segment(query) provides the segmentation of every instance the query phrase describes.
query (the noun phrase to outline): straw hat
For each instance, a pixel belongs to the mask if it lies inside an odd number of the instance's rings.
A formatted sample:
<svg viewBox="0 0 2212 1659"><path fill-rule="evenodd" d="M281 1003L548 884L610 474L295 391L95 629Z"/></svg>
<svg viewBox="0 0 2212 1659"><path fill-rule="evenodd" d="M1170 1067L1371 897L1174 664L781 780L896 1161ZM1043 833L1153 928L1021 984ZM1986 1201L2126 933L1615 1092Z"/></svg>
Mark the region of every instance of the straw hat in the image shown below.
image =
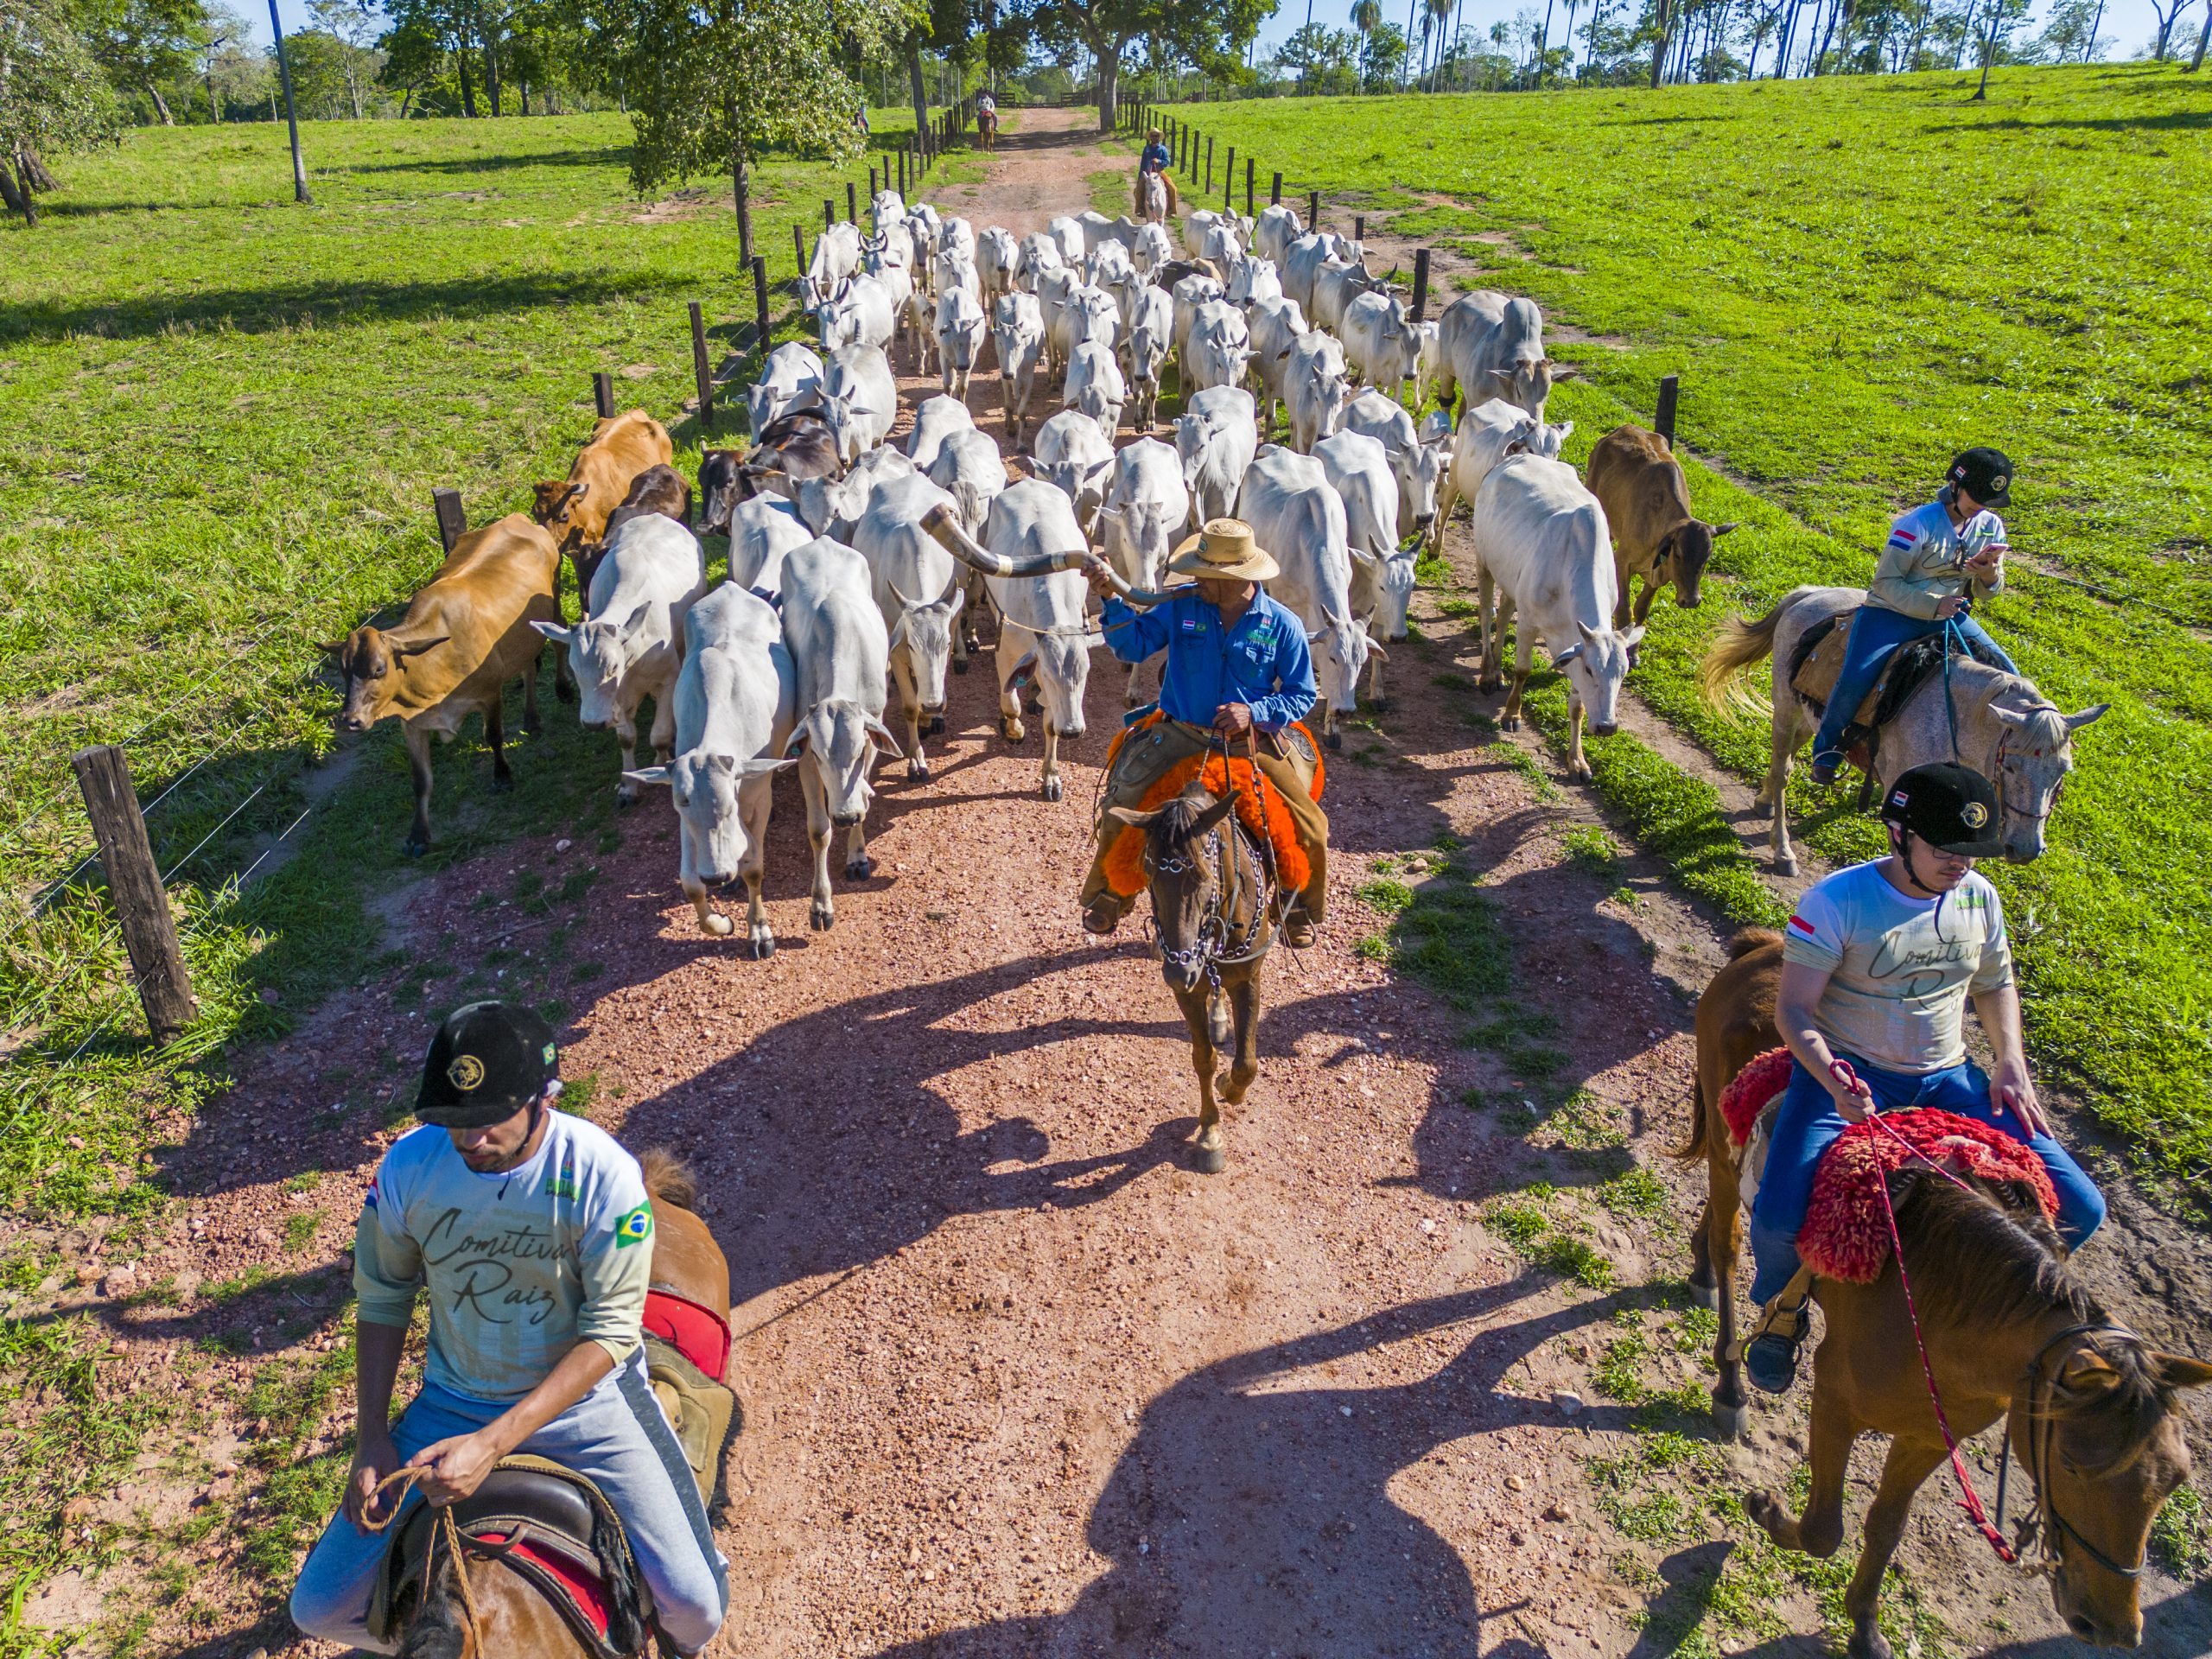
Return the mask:
<svg viewBox="0 0 2212 1659"><path fill-rule="evenodd" d="M1265 582L1279 575L1279 566L1268 553L1258 547L1251 527L1238 519L1225 518L1209 520L1199 533L1177 547L1167 568L1176 574L1213 579Z"/></svg>

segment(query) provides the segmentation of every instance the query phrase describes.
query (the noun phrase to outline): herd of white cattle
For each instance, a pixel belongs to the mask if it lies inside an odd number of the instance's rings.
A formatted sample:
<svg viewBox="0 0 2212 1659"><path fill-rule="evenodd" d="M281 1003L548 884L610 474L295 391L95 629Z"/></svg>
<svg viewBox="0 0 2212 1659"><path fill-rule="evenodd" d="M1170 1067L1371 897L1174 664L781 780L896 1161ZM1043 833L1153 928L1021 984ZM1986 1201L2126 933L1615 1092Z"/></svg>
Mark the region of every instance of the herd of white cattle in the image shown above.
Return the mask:
<svg viewBox="0 0 2212 1659"><path fill-rule="evenodd" d="M1176 542L1210 517L1241 517L1282 568L1268 591L1306 620L1331 745L1337 718L1379 696L1382 639L1404 639L1417 549L1460 499L1471 504L1483 597L1485 683L1497 682L1492 646L1516 608L1522 616L1511 721L1537 637L1568 673L1579 776L1582 720L1608 731L1641 629L1615 630L1616 575L1604 510L1557 454L1570 428L1542 418L1553 378L1535 304L1488 291L1462 295L1434 322L1413 322L1400 289L1368 273L1359 242L1306 229L1291 208L1272 205L1255 220L1201 209L1184 220L1182 257L1162 226L1084 212L1021 238L883 193L871 203L872 230L842 223L823 232L803 284L821 343L777 347L748 393L753 432L810 411L835 444L826 475L777 474L747 499L708 497L702 527L728 536L728 582L708 594L697 540L666 518L631 522L610 540L587 608L635 634L619 654L626 699L656 696L661 766L625 772L626 785L669 784L682 826L681 881L709 933L734 931L709 901L709 886L744 878L754 954L773 950L760 896L772 773L801 766L814 861L812 925L832 925L828 848L833 826L847 829L846 874L868 873L864 828L875 762L894 750L926 779L925 739L941 728L947 671L966 672L982 612L995 613L1001 734L1020 742L1024 677L1043 715L1043 798L1059 800L1058 741L1081 735L1090 652L1103 644L1079 570L1025 578L977 575L922 527L940 505L992 554L1012 560L1096 546L1135 588L1158 588ZM1025 476L975 424L966 396L988 339L995 348L1008 440L1028 456ZM899 408L892 352L942 376L900 446L887 442ZM1173 356L1184 402L1169 443L1154 436L1162 373ZM1440 411L1417 423L1401 398L1410 382L1414 407L1465 387L1458 423ZM1040 373L1061 387L1058 408L1032 426ZM886 723L889 687L896 685L900 732ZM1287 442L1268 442L1281 409Z"/></svg>

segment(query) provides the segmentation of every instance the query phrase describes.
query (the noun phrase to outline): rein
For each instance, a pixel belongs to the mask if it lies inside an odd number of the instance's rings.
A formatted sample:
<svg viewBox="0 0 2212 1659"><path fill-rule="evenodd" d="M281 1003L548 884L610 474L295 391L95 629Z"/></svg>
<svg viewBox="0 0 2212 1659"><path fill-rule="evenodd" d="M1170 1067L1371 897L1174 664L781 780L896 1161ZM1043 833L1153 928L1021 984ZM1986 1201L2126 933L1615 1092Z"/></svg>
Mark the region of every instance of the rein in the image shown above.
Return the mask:
<svg viewBox="0 0 2212 1659"><path fill-rule="evenodd" d="M1219 968L1249 963L1266 955L1274 940L1262 938L1278 882L1274 871L1264 789L1256 764L1256 742L1254 739L1252 770L1267 852L1247 855L1255 871L1250 917L1231 939L1229 913L1244 885L1239 849L1246 844L1244 830L1236 822L1233 804L1224 822L1229 826L1226 845L1220 825L1206 833L1205 851L1158 860L1147 847L1146 863L1149 874L1182 876L1198 873L1205 858L1221 873L1192 944L1171 950L1159 935L1156 903L1147 924L1163 961L1185 971L1202 971L1211 988L1220 989ZM1225 736L1219 740L1226 788L1232 803L1236 791Z"/></svg>
<svg viewBox="0 0 2212 1659"><path fill-rule="evenodd" d="M2056 1418L2037 1411L2037 1402L2046 1382L2055 1395L2056 1379L2044 1377L2042 1366L2052 1350L2063 1342L2088 1332L2110 1332L2135 1339L2135 1333L2123 1326L2101 1319L2068 1325L2050 1338L2040 1347L2028 1366L2028 1408L2031 1440L2030 1472L2036 1483L2039 1516L2050 1524L2042 1530L2042 1545L2048 1560L2063 1567L2063 1548L2056 1541L2060 1534L2071 1540L2102 1568L2126 1580L2139 1580L2145 1566L2143 1555L2132 1566L2121 1566L2083 1535L2058 1510L2050 1491L2050 1467L2057 1433ZM2008 1422L2005 1456L2009 1466L2011 1440ZM1999 1520L2002 1516L2001 1484Z"/></svg>
<svg viewBox="0 0 2212 1659"><path fill-rule="evenodd" d="M442 1535L461 1591L465 1620L473 1651L481 1659L485 1653L480 1619L466 1563L466 1550L450 1505L435 1506L438 1516L424 1561L424 1585L434 1582L436 1545ZM407 1497L426 1471L423 1467L409 1465L379 1480L372 1497L380 1496L394 1485L403 1488L391 1511L381 1519L371 1518L364 1510L363 1524L371 1533L384 1531L397 1520Z"/></svg>

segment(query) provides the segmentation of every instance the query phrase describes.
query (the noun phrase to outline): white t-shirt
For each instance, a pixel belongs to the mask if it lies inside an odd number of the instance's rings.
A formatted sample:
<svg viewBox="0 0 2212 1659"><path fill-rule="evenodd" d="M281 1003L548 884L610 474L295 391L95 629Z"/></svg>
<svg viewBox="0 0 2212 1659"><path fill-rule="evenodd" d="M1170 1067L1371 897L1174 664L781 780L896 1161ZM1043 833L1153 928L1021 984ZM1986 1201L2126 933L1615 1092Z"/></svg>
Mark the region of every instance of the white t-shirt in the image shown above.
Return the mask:
<svg viewBox="0 0 2212 1659"><path fill-rule="evenodd" d="M2014 978L1999 896L1984 876L1971 871L1955 890L1937 899L1916 899L1900 892L1872 861L1834 874L1803 893L1785 931L1784 960L1829 969L1831 976L1812 1017L1827 1044L1888 1071L1921 1074L1955 1065L1965 1059L1962 1008L1967 996L2001 988Z"/></svg>

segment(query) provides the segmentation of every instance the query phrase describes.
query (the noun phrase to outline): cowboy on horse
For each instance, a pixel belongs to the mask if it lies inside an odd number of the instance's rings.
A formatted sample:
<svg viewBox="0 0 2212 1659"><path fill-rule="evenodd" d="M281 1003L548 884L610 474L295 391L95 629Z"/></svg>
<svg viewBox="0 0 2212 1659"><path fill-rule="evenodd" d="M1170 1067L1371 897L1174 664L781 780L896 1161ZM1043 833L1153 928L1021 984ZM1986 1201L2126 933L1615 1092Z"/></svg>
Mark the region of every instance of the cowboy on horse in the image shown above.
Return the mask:
<svg viewBox="0 0 2212 1659"><path fill-rule="evenodd" d="M995 149L998 122L995 96L986 89L976 92L975 102L975 112L982 148L988 152Z"/></svg>
<svg viewBox="0 0 2212 1659"><path fill-rule="evenodd" d="M2007 505L2013 468L2009 458L1997 449L1977 446L1955 457L1937 499L1896 518L1864 601L1851 620L1843 661L1813 745L1813 782L1832 785L1844 762L1844 731L1897 650L1913 640L1953 627L1988 661L2009 673L2018 673L2010 658L1969 613L1970 599L2001 592L2007 532L1993 508Z"/></svg>
<svg viewBox="0 0 2212 1659"><path fill-rule="evenodd" d="M1148 129L1147 144L1141 151L1133 191L1135 215L1141 221L1161 219L1178 210L1178 194L1173 177L1173 154L1166 144L1162 130L1157 126ZM1158 192L1157 212L1147 207L1147 190Z"/></svg>
<svg viewBox="0 0 2212 1659"><path fill-rule="evenodd" d="M391 1147L370 1185L356 1233L358 1442L341 1510L308 1555L290 1601L294 1621L308 1635L382 1652L394 1649L370 1629L371 1601L399 1511L420 1500L444 1507L470 1497L510 1453L537 1454L589 1480L619 1516L664 1637L684 1655L701 1651L719 1629L728 1608L727 1573L683 1450L647 1383L641 1329L652 1263L653 1209L640 1163L595 1125L553 1109L561 1088L551 1031L526 1008L480 1001L451 1014L431 1041L416 1111L424 1124ZM416 1295L428 1289L431 1319L423 1387L396 1424L387 1419ZM384 1489L402 1469L420 1473L396 1504Z"/></svg>
<svg viewBox="0 0 2212 1659"><path fill-rule="evenodd" d="M1874 1112L1932 1107L2016 1135L2043 1163L2056 1192L2058 1230L2072 1249L2101 1225L2106 1205L2093 1182L2052 1135L2025 1065L2018 995L1999 893L1973 861L2002 852L1996 791L1986 778L1961 765L1942 763L1916 767L1896 780L1882 809L1891 850L1887 857L1835 872L1802 895L1784 936L1776 1025L1794 1060L1752 1208L1750 1238L1756 1264L1752 1298L1766 1310L1743 1351L1744 1366L1757 1386L1778 1394L1791 1386L1804 1327L1807 1287L1796 1249L1822 1154L1847 1128ZM1993 1079L1966 1057L1961 1013L1969 996L1996 1056Z"/></svg>
<svg viewBox="0 0 2212 1659"><path fill-rule="evenodd" d="M1166 650L1158 716L1122 741L1103 788L1096 855L1081 891L1084 931L1103 938L1116 930L1125 903L1110 887L1106 862L1124 825L1108 815L1112 808L1141 809L1148 792L1176 766L1217 750L1249 749L1307 860L1309 877L1284 914L1283 936L1295 948L1310 944L1325 914L1327 821L1312 791L1317 757L1296 724L1317 701L1316 684L1303 621L1259 586L1279 574L1278 566L1241 520L1214 519L1177 550L1168 569L1196 580L1148 610L1134 608L1116 595L1110 566L1094 555L1083 568L1101 597L1104 641L1117 658L1133 665Z"/></svg>

